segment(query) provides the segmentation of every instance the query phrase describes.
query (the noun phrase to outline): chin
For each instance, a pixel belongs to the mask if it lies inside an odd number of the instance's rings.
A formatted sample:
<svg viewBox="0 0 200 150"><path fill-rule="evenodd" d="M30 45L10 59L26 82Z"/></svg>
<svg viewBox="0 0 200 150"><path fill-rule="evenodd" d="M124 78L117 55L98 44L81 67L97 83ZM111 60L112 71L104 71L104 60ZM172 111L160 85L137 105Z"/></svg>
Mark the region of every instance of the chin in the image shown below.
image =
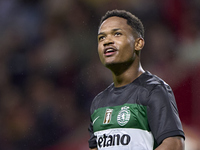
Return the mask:
<svg viewBox="0 0 200 150"><path fill-rule="evenodd" d="M117 64L116 62L112 61L105 61L104 60L103 65L107 67L107 66L111 66Z"/></svg>
<svg viewBox="0 0 200 150"><path fill-rule="evenodd" d="M108 63L104 63L104 66L110 69L115 68L119 65L119 63L113 62L108 62L110 63L106 62Z"/></svg>
<svg viewBox="0 0 200 150"><path fill-rule="evenodd" d="M102 62L103 65L104 63L104 66L110 66L118 64L120 64L119 60L114 59L110 58L108 59L104 59Z"/></svg>

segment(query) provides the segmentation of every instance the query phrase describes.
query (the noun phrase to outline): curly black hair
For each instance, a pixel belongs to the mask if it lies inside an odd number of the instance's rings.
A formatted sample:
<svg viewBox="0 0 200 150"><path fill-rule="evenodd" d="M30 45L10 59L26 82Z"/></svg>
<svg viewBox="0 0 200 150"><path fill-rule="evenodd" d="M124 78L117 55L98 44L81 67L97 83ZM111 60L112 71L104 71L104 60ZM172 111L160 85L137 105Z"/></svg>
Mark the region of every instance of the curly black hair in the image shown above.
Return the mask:
<svg viewBox="0 0 200 150"><path fill-rule="evenodd" d="M99 26L100 28L100 26L103 22L104 21L109 18L115 16L123 18L127 20L127 24L130 25L134 32L135 30L137 34L139 34L143 39L144 37L144 27L142 23L139 18L127 11L123 10L119 10L115 9L116 10L108 11L106 13L101 19Z"/></svg>

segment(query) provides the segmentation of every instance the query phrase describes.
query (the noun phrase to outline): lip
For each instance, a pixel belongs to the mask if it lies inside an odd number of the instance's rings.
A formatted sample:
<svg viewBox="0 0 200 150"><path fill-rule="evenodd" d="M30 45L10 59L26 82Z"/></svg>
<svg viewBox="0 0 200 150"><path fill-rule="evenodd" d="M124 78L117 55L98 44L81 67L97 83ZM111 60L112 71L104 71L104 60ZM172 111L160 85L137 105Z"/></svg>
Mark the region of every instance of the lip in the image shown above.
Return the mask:
<svg viewBox="0 0 200 150"><path fill-rule="evenodd" d="M110 46L109 47L105 47L104 50L104 55L109 56L111 56L115 54L117 50L116 47Z"/></svg>

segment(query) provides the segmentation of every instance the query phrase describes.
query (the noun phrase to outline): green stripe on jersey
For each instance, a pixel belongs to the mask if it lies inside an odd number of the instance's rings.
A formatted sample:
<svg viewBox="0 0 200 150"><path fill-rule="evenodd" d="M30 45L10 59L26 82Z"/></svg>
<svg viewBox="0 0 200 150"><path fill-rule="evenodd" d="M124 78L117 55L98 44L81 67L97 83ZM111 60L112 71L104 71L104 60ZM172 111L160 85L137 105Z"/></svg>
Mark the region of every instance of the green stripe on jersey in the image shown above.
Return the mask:
<svg viewBox="0 0 200 150"><path fill-rule="evenodd" d="M145 130L150 131L149 126L148 128L147 111L146 106L144 106L136 104L126 104L128 103L121 105L118 106L106 107L99 108L96 110L94 112L91 116L93 123L93 130L94 132L108 129L117 128L132 128Z"/></svg>

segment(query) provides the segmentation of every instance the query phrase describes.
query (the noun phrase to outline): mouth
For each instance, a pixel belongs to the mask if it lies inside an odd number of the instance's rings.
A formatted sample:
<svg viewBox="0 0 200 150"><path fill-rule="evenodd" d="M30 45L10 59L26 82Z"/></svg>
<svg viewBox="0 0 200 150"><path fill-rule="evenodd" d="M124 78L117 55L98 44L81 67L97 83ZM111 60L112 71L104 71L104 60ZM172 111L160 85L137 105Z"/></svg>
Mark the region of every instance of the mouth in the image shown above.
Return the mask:
<svg viewBox="0 0 200 150"><path fill-rule="evenodd" d="M111 56L115 54L117 50L116 48L112 47L107 47L106 49L105 47L104 54L107 56Z"/></svg>

